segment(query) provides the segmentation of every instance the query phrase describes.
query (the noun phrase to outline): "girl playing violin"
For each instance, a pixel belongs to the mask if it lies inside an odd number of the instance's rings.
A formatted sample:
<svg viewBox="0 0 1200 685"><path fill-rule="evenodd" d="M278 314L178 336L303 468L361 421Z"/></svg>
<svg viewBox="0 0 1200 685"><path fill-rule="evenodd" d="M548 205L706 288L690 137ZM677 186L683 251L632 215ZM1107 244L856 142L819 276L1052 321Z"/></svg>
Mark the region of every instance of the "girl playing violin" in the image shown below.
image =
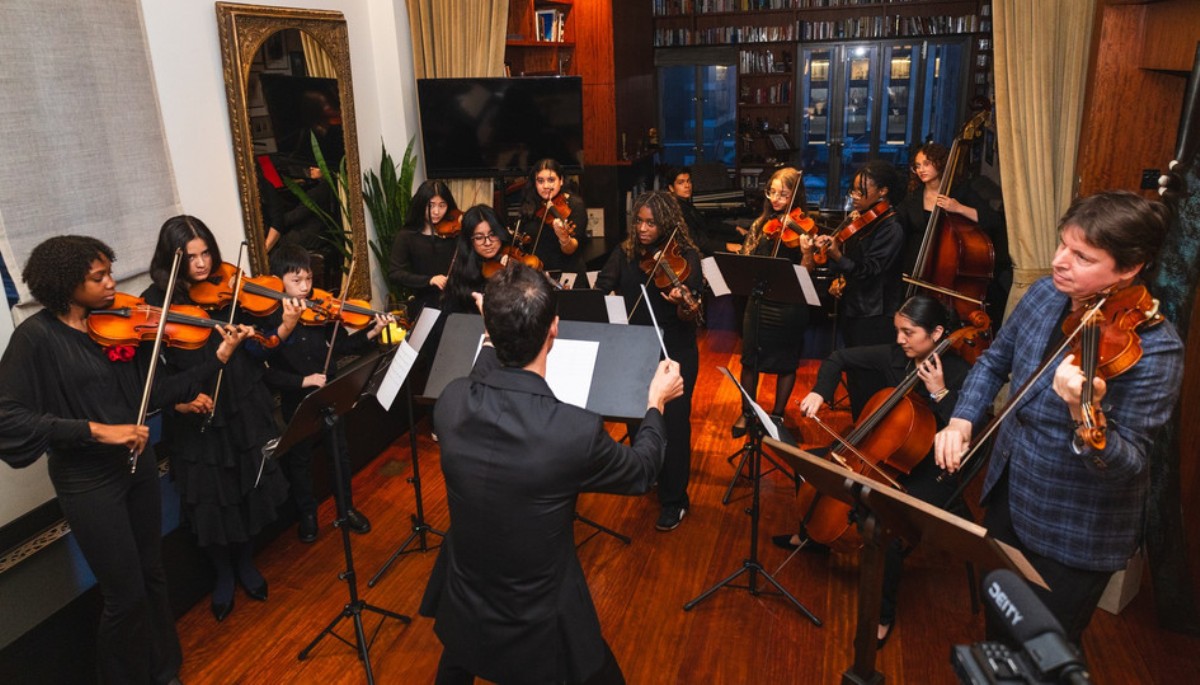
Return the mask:
<svg viewBox="0 0 1200 685"><path fill-rule="evenodd" d="M510 242L509 234L490 206L476 205L465 212L462 219L462 229L456 242L456 255L442 300L443 311L447 313L461 312L465 313L478 312L471 293L483 291L485 280L483 273L485 263L494 263L503 258L502 251Z"/></svg>
<svg viewBox="0 0 1200 685"><path fill-rule="evenodd" d="M542 260L545 270L577 274L574 287L587 288L585 267L579 251L586 239L588 222L586 205L577 193L567 192L564 188L565 179L561 166L553 159L546 158L537 162L531 171L520 209L520 233L532 238L527 246L517 246Z"/></svg>
<svg viewBox="0 0 1200 685"><path fill-rule="evenodd" d="M180 403L163 413L164 442L181 497L183 513L216 572L210 610L220 622L233 610L235 577L249 597L261 601L267 600L267 582L253 564L253 537L276 517L276 507L287 499L287 482L274 460L263 461L262 446L278 434L273 412L274 402L262 379L265 371L262 361L242 350L232 356L220 378L221 387L218 391L218 373L211 373L204 384L207 395L218 399L205 410ZM208 280L222 262L218 245L208 227L196 217L181 215L167 220L162 226L150 268L152 284L142 295L151 305L163 305L173 257L177 249L184 251L174 303L191 304L186 286ZM212 350L168 350L165 356L165 367L177 373L205 363ZM284 323L277 333L284 340L301 312L298 308L285 303ZM213 312L214 319L229 318L226 309Z"/></svg>
<svg viewBox="0 0 1200 685"><path fill-rule="evenodd" d="M672 360L678 362L684 382L684 396L679 400L668 404L664 414L667 433L667 446L658 489L661 511L655 527L660 531L670 531L678 526L690 506L687 490L690 473L691 395L698 372L698 352L696 338L696 318L699 312L698 300L703 283L699 253L692 240L676 201L668 192L646 192L637 198L633 207L633 224L625 241L611 253L596 282L596 288L604 292L614 291L624 297L631 323L646 325L653 323L646 307L653 307L656 320L662 330L663 341ZM663 251L674 256L675 264L669 266L678 275L681 284L659 293L654 285L655 273L646 273L641 264L648 264L655 270L667 268L656 259ZM641 286L647 285L650 301L643 301Z"/></svg>
<svg viewBox="0 0 1200 685"><path fill-rule="evenodd" d="M893 317L895 337L892 343L840 349L821 363L814 388L800 402L801 413L808 418L816 416L825 403L832 401L842 372L854 370L878 376L886 386L896 387L910 374L915 371L920 381L909 394L932 410L939 429L947 424L963 382L969 369L967 362L950 350L940 355L934 353L935 345L950 331L950 313L937 299L926 295L916 295L905 302ZM907 474L897 478L908 494L940 507L945 507L957 484L953 481L937 482L940 471L933 457L931 442L928 454ZM896 616L896 607L902 562L910 549L905 549L896 540L886 550L883 583L883 600L877 636L880 647L890 635ZM795 549L803 542L810 549L817 545L807 539L802 524L800 534L774 536L773 543L786 549ZM969 512L959 498L954 504L954 513L970 518Z"/></svg>
<svg viewBox="0 0 1200 685"><path fill-rule="evenodd" d="M794 386L802 348L804 329L808 321L808 305L783 303L760 297L748 304L743 319L742 333L743 337L740 380L749 395L756 396L760 373L776 374L776 391L772 414L781 421ZM794 168L784 167L774 172L769 180L761 214L753 223L742 249L742 254L781 257L800 264L801 254L800 249L781 244L782 230L769 236L764 229L790 210L804 206L802 173ZM734 438L744 436L750 407L744 404L742 414L731 428Z"/></svg>
<svg viewBox="0 0 1200 685"><path fill-rule="evenodd" d="M300 325L273 350L268 360L269 370L265 378L269 387L280 392L282 416L286 425L291 420L300 403L309 393L323 386L335 376L337 365L332 359L326 370L332 321L314 326ZM301 442L281 457L283 468L291 487L291 495L300 517L297 531L299 539L306 543L315 542L318 533L317 504L313 491L311 463L315 438ZM271 273L281 279L285 295L293 300L292 305L303 308L312 291L312 269L308 252L297 246L282 245L270 255ZM378 335L392 320L390 316L377 315L371 327L357 331L342 331L333 341L335 358L349 354L359 354L369 351ZM347 477L342 493L347 509L346 523L352 532L364 534L370 530L369 520L353 506L352 494ZM344 447L337 452L342 458L342 473L352 474L348 450ZM282 314L278 311L266 320L268 328L272 322L282 324ZM344 433L339 422L337 436L344 443Z"/></svg>
<svg viewBox="0 0 1200 685"><path fill-rule="evenodd" d="M115 294L112 249L98 239L65 234L47 239L32 250L22 275L34 298L45 308L18 325L0 361L0 455L13 467L27 466L48 452L50 478L75 540L101 588L104 602L96 639L99 676L104 683L169 683L175 678L182 662L161 555L161 499L154 451L146 425L135 425L153 346L139 345L132 357L110 354L88 336L87 318L92 311L110 307ZM229 360L250 329L221 327L212 336L216 341L195 367L179 375L156 374L150 405L154 409L182 403L206 407L198 382ZM137 452L137 470L130 475L129 451Z"/></svg>
<svg viewBox="0 0 1200 685"><path fill-rule="evenodd" d="M450 190L444 181L426 180L419 186L410 203L408 217L403 230L397 233L392 247L388 276L391 283L410 289L415 297L407 317L414 321L425 306L436 305L445 287L456 244L457 231L451 225L461 214Z"/></svg>

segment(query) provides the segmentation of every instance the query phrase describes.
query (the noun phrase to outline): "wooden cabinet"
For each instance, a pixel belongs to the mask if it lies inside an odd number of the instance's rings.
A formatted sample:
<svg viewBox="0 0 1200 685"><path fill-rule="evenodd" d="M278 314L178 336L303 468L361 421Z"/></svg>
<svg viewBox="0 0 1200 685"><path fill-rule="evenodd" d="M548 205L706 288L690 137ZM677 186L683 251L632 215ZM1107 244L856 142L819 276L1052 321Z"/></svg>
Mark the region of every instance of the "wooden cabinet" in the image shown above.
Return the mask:
<svg viewBox="0 0 1200 685"><path fill-rule="evenodd" d="M563 75L572 73L575 44L575 22L571 12L574 7L573 0L510 0L506 42L505 60L506 72L509 76Z"/></svg>

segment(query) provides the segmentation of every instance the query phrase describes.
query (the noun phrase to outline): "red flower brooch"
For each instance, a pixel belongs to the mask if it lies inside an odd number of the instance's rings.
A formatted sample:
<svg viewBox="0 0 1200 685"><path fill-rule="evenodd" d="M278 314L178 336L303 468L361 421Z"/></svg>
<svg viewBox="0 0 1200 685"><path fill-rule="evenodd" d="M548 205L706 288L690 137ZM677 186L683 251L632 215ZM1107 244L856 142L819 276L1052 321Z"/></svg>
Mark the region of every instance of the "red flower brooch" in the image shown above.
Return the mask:
<svg viewBox="0 0 1200 685"><path fill-rule="evenodd" d="M108 359L112 362L128 362L134 359L136 352L136 347L131 345L114 345L106 348L106 352Z"/></svg>

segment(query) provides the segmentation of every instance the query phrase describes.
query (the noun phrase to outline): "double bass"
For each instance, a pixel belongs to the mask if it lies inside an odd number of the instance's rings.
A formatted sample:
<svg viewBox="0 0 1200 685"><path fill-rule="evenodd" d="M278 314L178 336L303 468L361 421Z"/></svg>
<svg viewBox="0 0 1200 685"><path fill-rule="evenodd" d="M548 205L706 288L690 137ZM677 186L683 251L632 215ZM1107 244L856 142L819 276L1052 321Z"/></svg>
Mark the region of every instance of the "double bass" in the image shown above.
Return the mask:
<svg viewBox="0 0 1200 685"><path fill-rule="evenodd" d="M972 330L955 349L961 356L972 364L989 345L991 322L983 307L987 290L994 273L995 259L993 242L978 224L956 214L944 212L940 206L935 205L929 218L905 296L906 300L916 294L918 288L926 288L937 294ZM938 194L949 196L964 155L964 143L980 136L989 111L984 109L967 122L959 136L953 141L945 167L942 171Z"/></svg>

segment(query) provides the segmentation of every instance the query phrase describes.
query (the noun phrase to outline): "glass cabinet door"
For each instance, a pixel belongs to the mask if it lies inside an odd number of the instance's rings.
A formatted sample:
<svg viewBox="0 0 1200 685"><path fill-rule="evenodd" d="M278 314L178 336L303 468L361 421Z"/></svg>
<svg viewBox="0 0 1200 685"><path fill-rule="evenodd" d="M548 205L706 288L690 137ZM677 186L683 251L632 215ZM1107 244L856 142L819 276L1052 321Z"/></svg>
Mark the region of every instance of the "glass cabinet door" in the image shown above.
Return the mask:
<svg viewBox="0 0 1200 685"><path fill-rule="evenodd" d="M733 165L736 154L735 145L737 105L736 66L724 64L661 66L658 71L659 85L660 138L664 163L675 165L691 165L702 161L717 162Z"/></svg>

